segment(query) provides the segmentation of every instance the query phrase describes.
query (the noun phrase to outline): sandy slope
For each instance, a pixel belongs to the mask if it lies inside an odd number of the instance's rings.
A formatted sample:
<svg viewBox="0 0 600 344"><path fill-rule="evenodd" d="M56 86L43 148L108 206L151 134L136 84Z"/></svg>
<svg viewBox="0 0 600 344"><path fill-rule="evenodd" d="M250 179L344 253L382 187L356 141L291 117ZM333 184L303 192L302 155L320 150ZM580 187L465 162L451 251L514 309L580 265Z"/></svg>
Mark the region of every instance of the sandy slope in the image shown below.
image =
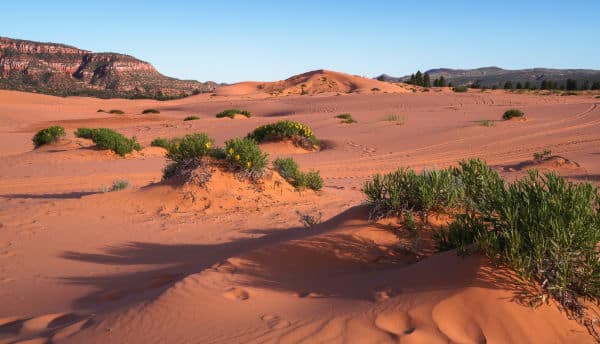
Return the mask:
<svg viewBox="0 0 600 344"><path fill-rule="evenodd" d="M0 91L0 327L0 342L30 339L60 343L153 342L347 342L458 343L505 342L576 343L594 342L584 327L566 317L552 304L533 310L523 305L522 290L511 274L491 267L482 257L457 258L452 251L417 262L414 256L398 248L399 241L382 226L367 223L360 188L366 177L400 167L442 167L471 156L483 157L509 179L522 175L531 164L531 153L551 148L553 154L578 162L578 166L552 162L537 167L558 171L574 180L600 181L600 101L590 96L561 97L508 94L499 92L457 94L448 92L328 94L281 97L201 95L169 102L64 98ZM220 174L209 192L178 189L159 183L165 160L160 149L151 148L124 158L94 148L89 140L75 139L70 132L79 126L107 126L137 137L144 146L157 136L171 137L204 130L221 143L232 136L244 135L258 125L285 118L308 123L327 147L322 151L305 153L285 145L266 145L272 156L294 156L303 169L319 169L326 183L322 193L296 192L276 179L268 179L261 194ZM65 125L70 135L58 144L33 151L30 139L36 129L52 124ZM513 107L523 108L529 118L527 122L496 122L496 127L480 127L478 120L498 120L504 110ZM214 118L214 113L233 107L250 110L256 115L244 121ZM126 178L134 185L128 190L104 194L97 191L118 178ZM303 214L321 218L321 225L307 229L298 221ZM342 125L333 115L349 111L359 123ZM97 108L126 110L122 117L96 112ZM138 115L144 108L160 108L159 115ZM198 115L201 120L184 122L187 115ZM398 121L386 120L393 113Z"/></svg>

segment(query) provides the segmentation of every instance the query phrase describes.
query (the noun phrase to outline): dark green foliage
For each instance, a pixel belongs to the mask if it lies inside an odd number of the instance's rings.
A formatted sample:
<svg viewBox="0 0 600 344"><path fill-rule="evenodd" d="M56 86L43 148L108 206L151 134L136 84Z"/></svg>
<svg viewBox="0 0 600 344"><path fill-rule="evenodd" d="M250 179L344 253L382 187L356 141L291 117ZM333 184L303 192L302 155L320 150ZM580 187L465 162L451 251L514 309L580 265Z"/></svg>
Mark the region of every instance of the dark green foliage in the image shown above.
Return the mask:
<svg viewBox="0 0 600 344"><path fill-rule="evenodd" d="M468 87L466 86L456 86L452 88L453 91L457 93L461 93L468 92Z"/></svg>
<svg viewBox="0 0 600 344"><path fill-rule="evenodd" d="M92 136L95 129L87 128L78 128L74 133L75 136L79 138L93 139L92 138Z"/></svg>
<svg viewBox="0 0 600 344"><path fill-rule="evenodd" d="M257 128L252 132L247 135L247 137L253 139L257 142L273 141L277 141L289 139L304 138L308 140L313 146L318 146L319 142L314 135L311 128L301 123L287 120L281 121L261 126Z"/></svg>
<svg viewBox="0 0 600 344"><path fill-rule="evenodd" d="M130 184L128 180L122 179L118 179L114 181L113 182L110 191L118 191L123 190L129 187Z"/></svg>
<svg viewBox="0 0 600 344"><path fill-rule="evenodd" d="M184 136L183 138L173 139L168 142L167 149L167 158L177 163L180 163L186 160L201 158L208 155L213 145L213 141L206 133L197 133Z"/></svg>
<svg viewBox="0 0 600 344"><path fill-rule="evenodd" d="M303 189L308 188L317 191L321 189L323 185L323 182L318 171L310 171L306 173L300 171L297 164L293 158L279 158L272 162L274 169L285 179L291 184L298 189Z"/></svg>
<svg viewBox="0 0 600 344"><path fill-rule="evenodd" d="M252 116L251 112L245 110L235 109L228 109L216 114L216 117L219 118L227 117L232 118L237 114L243 115L247 117L251 117Z"/></svg>
<svg viewBox="0 0 600 344"><path fill-rule="evenodd" d="M268 155L262 152L256 141L250 138L234 138L226 142L225 147L225 152L227 155L227 159L233 168L239 172L238 175L245 178L256 179L262 177L268 163Z"/></svg>
<svg viewBox="0 0 600 344"><path fill-rule="evenodd" d="M159 110L153 109L146 109L142 111L142 114L159 114L160 112Z"/></svg>
<svg viewBox="0 0 600 344"><path fill-rule="evenodd" d="M125 112L121 110L117 109L113 109L109 110L109 113L112 114L124 114Z"/></svg>
<svg viewBox="0 0 600 344"><path fill-rule="evenodd" d="M91 129L91 139L99 148L104 149L109 149L122 156L126 154L130 153L134 150L141 150L141 146L137 142L135 137L131 138L127 138L121 134L111 129L104 128Z"/></svg>
<svg viewBox="0 0 600 344"><path fill-rule="evenodd" d="M512 81L506 81L503 87L504 89L508 90L513 89L513 86Z"/></svg>
<svg viewBox="0 0 600 344"><path fill-rule="evenodd" d="M52 126L41 130L36 133L32 139L33 143L36 148L46 144L49 144L57 142L60 139L66 136L64 128L60 126Z"/></svg>
<svg viewBox="0 0 600 344"><path fill-rule="evenodd" d="M431 80L429 74L426 72L423 77L423 82L422 86L427 88L430 87L431 87Z"/></svg>
<svg viewBox="0 0 600 344"><path fill-rule="evenodd" d="M352 124L350 123L355 123L357 122L353 119L351 114L349 113L343 113L345 114L341 114L334 116L342 120L341 123Z"/></svg>
<svg viewBox="0 0 600 344"><path fill-rule="evenodd" d="M435 79L433 83L434 86L437 87L445 87L446 85L446 81L444 77L443 76L439 76L441 77Z"/></svg>
<svg viewBox="0 0 600 344"><path fill-rule="evenodd" d="M224 148L218 147L213 147L209 152L209 156L219 160L225 159L227 158L227 154Z"/></svg>
<svg viewBox="0 0 600 344"><path fill-rule="evenodd" d="M524 117L524 114L521 110L517 109L509 109L503 114L502 119L507 120L514 118L520 118Z"/></svg>
<svg viewBox="0 0 600 344"><path fill-rule="evenodd" d="M161 147L167 149L168 149L169 145L169 140L164 138L158 138L160 137L156 138L151 142L151 146L156 147Z"/></svg>
<svg viewBox="0 0 600 344"><path fill-rule="evenodd" d="M577 90L577 80L571 79L567 79L565 83L566 90L571 91Z"/></svg>
<svg viewBox="0 0 600 344"><path fill-rule="evenodd" d="M185 121L197 120L201 118L197 116L196 116L188 116L184 118L184 122Z"/></svg>

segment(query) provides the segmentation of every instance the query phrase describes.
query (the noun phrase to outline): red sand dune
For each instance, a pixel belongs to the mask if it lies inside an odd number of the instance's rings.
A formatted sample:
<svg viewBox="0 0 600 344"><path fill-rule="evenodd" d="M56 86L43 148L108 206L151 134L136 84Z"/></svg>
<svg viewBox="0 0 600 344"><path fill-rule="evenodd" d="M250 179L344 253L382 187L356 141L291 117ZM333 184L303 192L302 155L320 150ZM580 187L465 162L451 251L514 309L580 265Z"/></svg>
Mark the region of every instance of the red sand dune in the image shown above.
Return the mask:
<svg viewBox="0 0 600 344"><path fill-rule="evenodd" d="M382 226L368 222L360 187L373 174L391 171L399 167L445 167L467 157L483 157L509 180L523 175L534 154L545 149L578 165L548 161L542 168L557 171L571 180L600 181L600 101L590 96L563 97L476 91L460 94L448 92L370 92L379 82L323 71L342 88L342 96L328 93L315 97L292 95L285 97L200 95L173 101L61 98L0 90L0 342L107 343L189 342L196 343L330 342L385 343L594 343L586 328L563 314L553 302L535 309L526 306L521 285L510 272L493 268L483 256L458 257L452 251L421 259L398 248L401 242ZM161 148L148 148L124 158L94 148L89 140L76 139L72 133L77 127L108 126L147 145L156 137L173 137L204 130L220 144L234 136L243 136L259 125L287 118L308 124L328 148L315 152L298 151L285 144L267 144L271 157L294 156L303 170L318 169L325 180L323 192L297 192L276 176L265 181L263 193L218 172L207 189L179 188L160 182L165 159ZM69 135L60 143L34 150L30 140L36 130L49 125L64 125ZM214 118L215 113L234 107L251 111L253 116L241 122ZM320 93L320 74L306 74L299 80L281 82L285 91L303 83ZM517 106L527 114L527 122L500 121L503 111ZM121 192L98 192L116 179L128 179L132 187ZM322 220L320 224L306 229L299 220L305 215ZM350 112L357 124L341 124L334 115ZM121 116L95 112L98 108L125 110ZM160 115L139 115L145 108L158 108ZM479 125L480 120L496 120L494 128ZM196 121L182 121L189 114L201 117ZM345 94L352 87L361 93Z"/></svg>

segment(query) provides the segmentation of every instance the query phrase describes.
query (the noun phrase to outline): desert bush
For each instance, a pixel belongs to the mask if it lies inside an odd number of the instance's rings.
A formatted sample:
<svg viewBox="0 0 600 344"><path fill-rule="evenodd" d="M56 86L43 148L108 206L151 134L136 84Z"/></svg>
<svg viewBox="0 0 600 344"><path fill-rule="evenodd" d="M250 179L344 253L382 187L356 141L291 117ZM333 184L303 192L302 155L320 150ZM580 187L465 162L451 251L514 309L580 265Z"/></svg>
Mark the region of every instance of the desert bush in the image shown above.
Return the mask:
<svg viewBox="0 0 600 344"><path fill-rule="evenodd" d="M336 114L335 118L341 119L341 123L351 124L357 122L351 117L353 116L349 113L345 113L337 115Z"/></svg>
<svg viewBox="0 0 600 344"><path fill-rule="evenodd" d="M486 127L493 127L495 126L495 122L491 120L483 120L479 122L480 125Z"/></svg>
<svg viewBox="0 0 600 344"><path fill-rule="evenodd" d="M188 121L201 119L197 116L188 116L184 118L184 121Z"/></svg>
<svg viewBox="0 0 600 344"><path fill-rule="evenodd" d="M228 109L223 111L216 114L216 117L219 118L227 117L232 118L237 114L243 115L247 117L251 117L252 116L251 112L245 110L235 109Z"/></svg>
<svg viewBox="0 0 600 344"><path fill-rule="evenodd" d="M98 109L97 112L100 113L107 112L103 109Z"/></svg>
<svg viewBox="0 0 600 344"><path fill-rule="evenodd" d="M323 182L318 171L301 172L296 162L293 158L277 158L273 163L274 169L285 179L291 184L298 189L304 189L308 188L317 191L323 188Z"/></svg>
<svg viewBox="0 0 600 344"><path fill-rule="evenodd" d="M497 206L491 211L473 211L457 215L455 221L441 237L446 248L456 248L459 253L466 253L472 248L482 252L491 258L507 265L523 276L540 284L544 291L554 297L562 306L578 315L583 315L583 307L579 301L580 297L600 298L600 262L598 258L598 244L600 240L600 197L596 188L588 183L575 184L567 181L561 176L551 173L542 176L533 169L527 177L511 184L498 192Z"/></svg>
<svg viewBox="0 0 600 344"><path fill-rule="evenodd" d="M452 88L453 91L457 93L461 93L468 92L468 87L466 86L456 86Z"/></svg>
<svg viewBox="0 0 600 344"><path fill-rule="evenodd" d="M226 158L229 162L231 167L238 172L238 176L244 178L257 179L263 176L268 162L268 155L262 152L256 141L250 138L234 138L226 142L225 146Z"/></svg>
<svg viewBox="0 0 600 344"><path fill-rule="evenodd" d="M142 114L159 114L160 112L159 110L155 109L146 109L142 111Z"/></svg>
<svg viewBox="0 0 600 344"><path fill-rule="evenodd" d="M114 181L113 181L110 191L118 191L123 190L129 187L130 184L128 180L122 179L118 179Z"/></svg>
<svg viewBox="0 0 600 344"><path fill-rule="evenodd" d="M92 136L95 129L89 128L78 128L74 133L75 136L79 138L93 139L92 138Z"/></svg>
<svg viewBox="0 0 600 344"><path fill-rule="evenodd" d="M205 133L188 134L182 138L174 139L168 141L167 148L167 158L177 163L192 159L201 158L208 155L213 145L214 141Z"/></svg>
<svg viewBox="0 0 600 344"><path fill-rule="evenodd" d="M104 128L91 129L91 139L99 148L104 149L109 149L122 156L135 150L141 150L141 146L137 142L135 137L131 138L127 138L121 134L111 129Z"/></svg>
<svg viewBox="0 0 600 344"><path fill-rule="evenodd" d="M167 139L158 137L153 140L152 141L150 145L154 147L161 147L167 149L168 149L170 141Z"/></svg>
<svg viewBox="0 0 600 344"><path fill-rule="evenodd" d="M376 92L380 91L380 89L376 87L375 87L371 89L371 91Z"/></svg>
<svg viewBox="0 0 600 344"><path fill-rule="evenodd" d="M534 161L539 162L540 162L547 158L551 155L551 151L547 149L543 150L545 151L539 152L535 152L533 153L533 157Z"/></svg>
<svg viewBox="0 0 600 344"><path fill-rule="evenodd" d="M124 114L125 112L121 110L117 109L113 109L109 110L109 113L112 114Z"/></svg>
<svg viewBox="0 0 600 344"><path fill-rule="evenodd" d="M264 125L257 128L252 132L247 135L246 137L254 140L259 143L267 141L276 141L289 139L293 140L297 140L302 144L305 140L313 146L319 146L319 142L315 136L311 128L301 123L287 120L274 123Z"/></svg>
<svg viewBox="0 0 600 344"><path fill-rule="evenodd" d="M33 136L32 140L36 148L46 144L49 144L57 142L60 139L66 136L64 128L60 126L52 126L47 128L46 128L39 131Z"/></svg>
<svg viewBox="0 0 600 344"><path fill-rule="evenodd" d="M524 117L524 113L521 110L517 109L510 109L505 112L504 113L502 117L504 120L508 120L514 118L520 118Z"/></svg>

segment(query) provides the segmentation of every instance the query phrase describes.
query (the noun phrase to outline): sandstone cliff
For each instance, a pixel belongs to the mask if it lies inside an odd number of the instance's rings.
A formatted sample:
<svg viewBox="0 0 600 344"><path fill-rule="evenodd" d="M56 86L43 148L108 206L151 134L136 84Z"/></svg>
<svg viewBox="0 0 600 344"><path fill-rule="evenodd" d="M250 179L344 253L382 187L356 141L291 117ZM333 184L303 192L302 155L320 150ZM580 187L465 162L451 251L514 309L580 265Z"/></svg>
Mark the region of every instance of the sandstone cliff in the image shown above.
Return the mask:
<svg viewBox="0 0 600 344"><path fill-rule="evenodd" d="M0 89L22 90L62 96L77 95L86 95L107 98L117 97L122 98L144 98L167 99L183 97L203 92L211 92L218 86L213 82L203 83L191 80L180 80L163 76L150 64L127 55L112 53L96 53L61 44L36 42L0 37Z"/></svg>

